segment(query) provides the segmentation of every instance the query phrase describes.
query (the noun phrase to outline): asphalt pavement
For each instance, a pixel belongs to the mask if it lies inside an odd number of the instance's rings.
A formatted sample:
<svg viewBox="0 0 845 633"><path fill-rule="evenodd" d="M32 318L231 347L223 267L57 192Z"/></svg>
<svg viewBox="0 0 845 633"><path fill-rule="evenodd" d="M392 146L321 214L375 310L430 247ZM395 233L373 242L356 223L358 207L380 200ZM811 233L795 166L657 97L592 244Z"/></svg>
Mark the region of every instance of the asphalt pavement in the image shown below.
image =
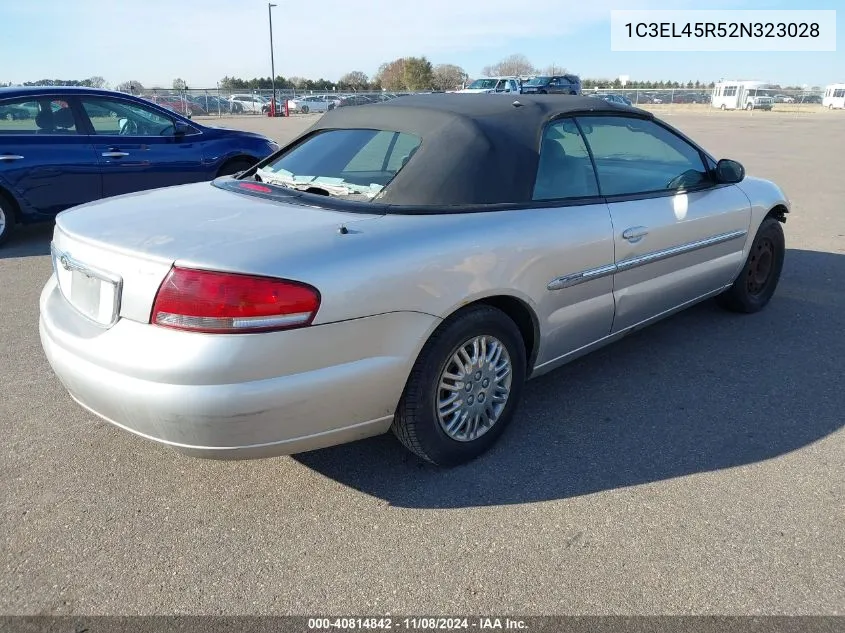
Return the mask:
<svg viewBox="0 0 845 633"><path fill-rule="evenodd" d="M783 186L795 205L785 227L788 250L781 284L770 306L760 314L740 317L706 302L528 384L519 415L492 452L470 465L445 471L421 464L390 435L295 457L236 462L207 461L185 457L105 424L73 403L50 370L38 340L38 295L50 272L50 226L20 230L0 252L0 433L2 437L0 614L412 614L841 614L845 613L845 371L845 170L845 112L803 114L706 112L667 114L666 118L719 156L742 160L749 173L773 179ZM263 131L282 142L302 130L314 116L283 119L237 117L220 123Z"/></svg>

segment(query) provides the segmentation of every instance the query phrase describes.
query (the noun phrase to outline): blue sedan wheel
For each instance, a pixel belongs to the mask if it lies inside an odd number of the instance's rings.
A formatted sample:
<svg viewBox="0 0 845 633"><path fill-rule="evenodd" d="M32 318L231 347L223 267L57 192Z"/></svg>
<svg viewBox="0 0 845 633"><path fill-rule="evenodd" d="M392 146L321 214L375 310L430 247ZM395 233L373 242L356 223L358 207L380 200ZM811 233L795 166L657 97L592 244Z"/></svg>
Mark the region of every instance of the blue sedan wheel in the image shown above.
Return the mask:
<svg viewBox="0 0 845 633"><path fill-rule="evenodd" d="M13 231L15 224L15 216L13 212L11 203L0 192L0 245L6 241Z"/></svg>

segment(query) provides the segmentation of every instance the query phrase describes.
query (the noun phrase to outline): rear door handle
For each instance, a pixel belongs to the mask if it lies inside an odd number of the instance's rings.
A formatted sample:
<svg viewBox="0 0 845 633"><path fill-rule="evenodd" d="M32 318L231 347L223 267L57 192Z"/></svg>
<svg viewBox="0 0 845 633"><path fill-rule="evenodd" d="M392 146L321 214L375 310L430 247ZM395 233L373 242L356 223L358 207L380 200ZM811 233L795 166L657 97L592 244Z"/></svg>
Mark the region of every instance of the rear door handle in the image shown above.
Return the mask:
<svg viewBox="0 0 845 633"><path fill-rule="evenodd" d="M102 152L101 156L109 158L117 158L129 156L129 152L115 151Z"/></svg>
<svg viewBox="0 0 845 633"><path fill-rule="evenodd" d="M646 227L640 226L631 227L622 232L622 237L631 243L635 243L640 241L644 237L648 235L648 231Z"/></svg>
<svg viewBox="0 0 845 633"><path fill-rule="evenodd" d="M24 158L25 157L21 155L3 154L4 155L0 155L0 161L12 161L19 160Z"/></svg>

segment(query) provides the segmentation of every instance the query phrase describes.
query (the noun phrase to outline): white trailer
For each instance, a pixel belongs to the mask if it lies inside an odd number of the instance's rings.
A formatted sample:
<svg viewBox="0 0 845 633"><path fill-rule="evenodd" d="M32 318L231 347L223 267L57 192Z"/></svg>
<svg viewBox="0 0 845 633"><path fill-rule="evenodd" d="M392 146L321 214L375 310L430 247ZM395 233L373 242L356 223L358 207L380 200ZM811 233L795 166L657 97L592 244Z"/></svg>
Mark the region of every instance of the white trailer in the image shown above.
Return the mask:
<svg viewBox="0 0 845 633"><path fill-rule="evenodd" d="M723 81L716 84L713 89L711 100L711 106L724 110L743 109L749 110L756 109L772 110L774 102L772 91L764 82L754 81Z"/></svg>
<svg viewBox="0 0 845 633"><path fill-rule="evenodd" d="M845 109L845 83L835 83L827 86L825 90L822 105L830 109Z"/></svg>

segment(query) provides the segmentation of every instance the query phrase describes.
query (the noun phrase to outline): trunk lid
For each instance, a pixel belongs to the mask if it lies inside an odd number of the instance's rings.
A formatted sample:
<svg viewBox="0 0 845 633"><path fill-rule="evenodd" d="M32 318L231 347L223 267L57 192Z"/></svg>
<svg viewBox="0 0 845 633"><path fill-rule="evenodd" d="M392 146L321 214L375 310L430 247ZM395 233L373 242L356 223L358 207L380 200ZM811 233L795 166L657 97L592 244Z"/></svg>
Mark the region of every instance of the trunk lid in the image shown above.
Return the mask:
<svg viewBox="0 0 845 633"><path fill-rule="evenodd" d="M374 214L346 213L265 199L224 190L206 182L143 192L101 200L70 209L57 216L53 244L53 264L62 294L74 308L103 327L110 327L120 316L147 323L159 285L174 263L215 270L279 276L283 260L328 246L337 237L339 226L372 221L382 216Z"/></svg>

